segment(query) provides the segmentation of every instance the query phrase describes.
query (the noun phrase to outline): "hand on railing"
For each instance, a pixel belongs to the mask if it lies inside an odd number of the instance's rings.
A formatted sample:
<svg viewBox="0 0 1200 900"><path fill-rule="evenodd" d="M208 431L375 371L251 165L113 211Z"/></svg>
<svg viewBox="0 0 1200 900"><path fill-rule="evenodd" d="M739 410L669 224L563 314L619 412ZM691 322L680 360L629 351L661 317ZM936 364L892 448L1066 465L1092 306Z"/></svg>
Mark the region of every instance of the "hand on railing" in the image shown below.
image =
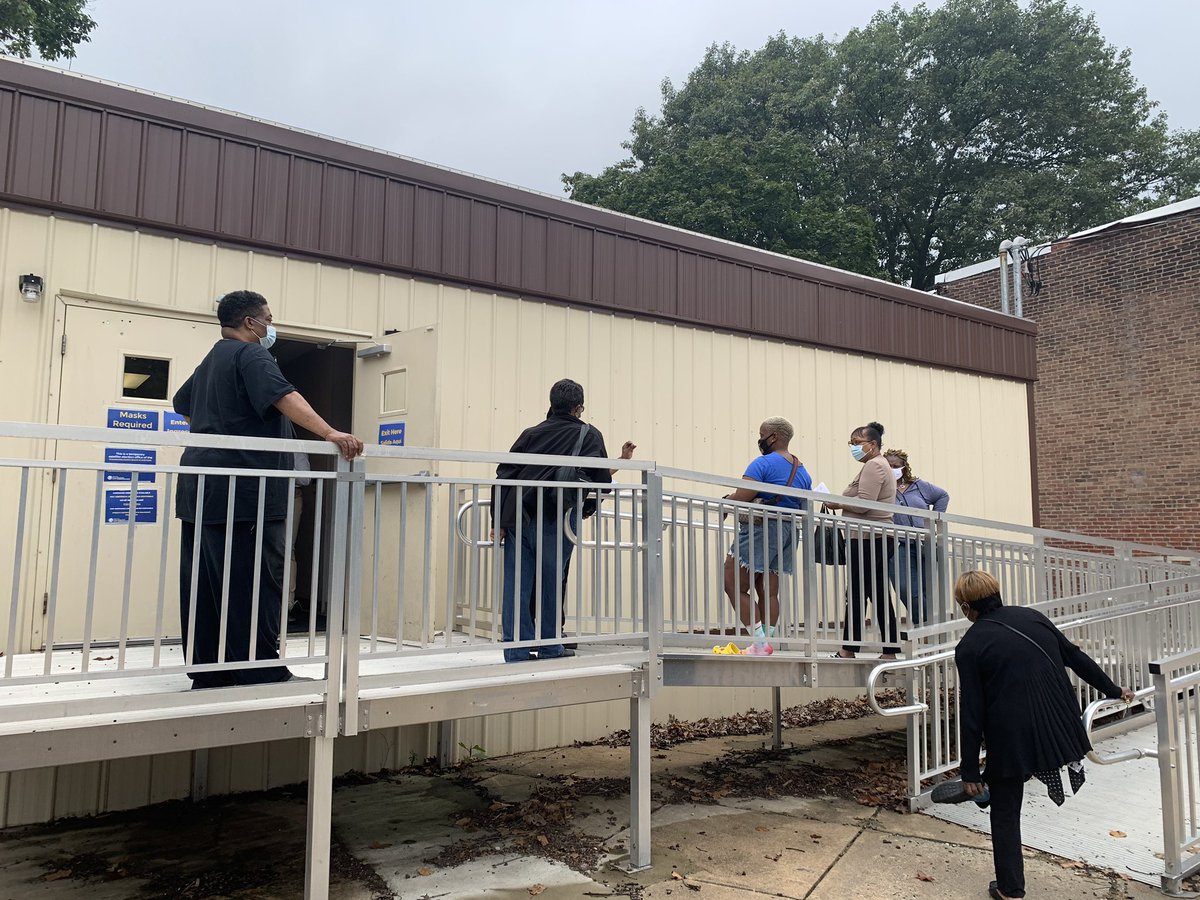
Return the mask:
<svg viewBox="0 0 1200 900"><path fill-rule="evenodd" d="M1088 705L1083 716L1083 725L1090 738L1094 720L1100 715L1115 711L1122 703L1126 708L1135 700L1147 698L1153 695L1154 691L1152 686L1135 691L1123 686L1120 699L1103 698ZM1099 765L1108 765L1120 762L1144 758L1158 758L1157 749L1144 749L1135 748L1108 754L1101 754L1094 749L1087 753L1089 760Z"/></svg>

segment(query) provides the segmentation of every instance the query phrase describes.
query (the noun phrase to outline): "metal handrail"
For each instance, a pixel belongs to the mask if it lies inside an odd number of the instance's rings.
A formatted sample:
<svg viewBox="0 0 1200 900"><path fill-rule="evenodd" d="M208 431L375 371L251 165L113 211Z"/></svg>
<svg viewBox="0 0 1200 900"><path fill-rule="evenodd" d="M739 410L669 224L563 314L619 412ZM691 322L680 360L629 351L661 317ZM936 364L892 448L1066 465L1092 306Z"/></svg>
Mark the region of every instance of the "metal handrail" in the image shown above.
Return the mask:
<svg viewBox="0 0 1200 900"><path fill-rule="evenodd" d="M887 708L881 707L875 693L879 679L889 672L920 667L954 657L954 649L918 658L890 661L874 666L868 675L866 687L866 693L868 704L876 714L886 717L908 716L929 710L929 705L919 701L904 706Z"/></svg>
<svg viewBox="0 0 1200 900"><path fill-rule="evenodd" d="M1086 754L1089 760L1099 765L1109 765L1121 762L1145 758L1158 759L1158 749L1142 748L1134 748L1109 754L1100 754L1094 748ZM1132 702L1121 699L1102 698L1089 704L1083 715L1083 726L1090 739L1095 718L1103 712L1110 712L1122 706L1128 708ZM1154 687L1146 687L1135 692L1133 700L1144 699L1153 695Z"/></svg>

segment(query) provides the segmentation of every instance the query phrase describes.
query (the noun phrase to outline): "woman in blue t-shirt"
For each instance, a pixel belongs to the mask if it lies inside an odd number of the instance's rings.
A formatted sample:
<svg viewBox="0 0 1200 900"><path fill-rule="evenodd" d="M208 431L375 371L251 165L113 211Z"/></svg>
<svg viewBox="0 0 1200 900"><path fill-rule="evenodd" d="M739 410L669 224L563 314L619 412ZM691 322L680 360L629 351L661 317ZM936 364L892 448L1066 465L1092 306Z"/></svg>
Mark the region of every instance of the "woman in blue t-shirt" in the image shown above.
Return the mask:
<svg viewBox="0 0 1200 900"><path fill-rule="evenodd" d="M792 515L802 508L804 501L799 498L760 491L754 488L738 488L724 499L745 503L755 502L786 512L783 516L752 512L748 516L740 514L737 543L730 549L724 571L724 590L738 612L742 624L756 639L756 647L765 644L765 636L773 634L779 618L779 573L791 574L794 567L795 520ZM750 463L743 476L745 480L805 490L812 489L811 477L797 457L790 453L789 444L795 433L792 424L782 417L770 417L762 423L759 431L758 448L761 455ZM756 605L750 597L751 570L758 600ZM764 587L764 574L768 574L768 585Z"/></svg>

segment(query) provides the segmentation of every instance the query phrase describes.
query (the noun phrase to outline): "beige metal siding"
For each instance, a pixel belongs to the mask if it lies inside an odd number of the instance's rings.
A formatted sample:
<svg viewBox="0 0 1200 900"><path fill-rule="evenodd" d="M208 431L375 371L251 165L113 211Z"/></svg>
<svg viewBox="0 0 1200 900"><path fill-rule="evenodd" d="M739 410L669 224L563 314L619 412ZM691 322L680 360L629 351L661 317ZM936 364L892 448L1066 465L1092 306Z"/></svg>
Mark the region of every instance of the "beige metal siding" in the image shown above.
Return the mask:
<svg viewBox="0 0 1200 900"><path fill-rule="evenodd" d="M560 377L576 377L587 389L587 417L601 428L614 455L625 438L638 442L638 454L674 466L739 475L754 454L757 425L766 415L783 414L798 427L795 448L817 479L839 491L855 471L845 443L851 428L878 417L888 428L886 444L907 448L919 473L951 491L953 511L1027 524L1031 517L1028 425L1025 384L985 377L529 301L374 273L0 208L0 419L54 422L57 415L58 293L87 294L210 315L216 295L245 286L267 295L283 334L296 326L372 333L436 323L439 333L440 444L449 447L507 450L520 428L543 418L549 385ZM127 807L186 795L191 781L191 756L179 755L0 775L0 826ZM615 702L462 722L458 739L492 755L598 737L628 725L628 705ZM211 792L259 789L304 779L305 765L299 744L212 751ZM401 765L432 752L434 728L382 732L338 744L339 770ZM655 717L695 718L769 706L768 691L672 689L655 701ZM17 276L29 271L46 277L46 294L39 304L22 303L15 289ZM0 517L0 546L12 546L12 516ZM21 605L28 619L41 605L32 587ZM0 508L12 509L11 484L0 484ZM795 703L813 695L789 690L784 702ZM40 451L11 444L6 453ZM29 547L46 536L29 534Z"/></svg>

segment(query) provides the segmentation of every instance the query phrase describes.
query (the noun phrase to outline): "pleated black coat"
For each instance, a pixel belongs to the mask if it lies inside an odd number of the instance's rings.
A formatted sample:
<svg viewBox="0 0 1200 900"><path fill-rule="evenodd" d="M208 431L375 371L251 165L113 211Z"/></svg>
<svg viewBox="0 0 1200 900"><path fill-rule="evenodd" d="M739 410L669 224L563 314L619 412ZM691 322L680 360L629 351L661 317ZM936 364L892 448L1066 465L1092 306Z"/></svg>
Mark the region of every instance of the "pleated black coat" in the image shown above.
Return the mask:
<svg viewBox="0 0 1200 900"><path fill-rule="evenodd" d="M1089 656L1068 640L1046 616L1032 609L1004 606L981 615L960 641L954 654L959 677L960 728L962 755L961 775L965 782L980 782L979 759L981 744L986 745L988 775L1003 778L1027 777L1035 773L1051 771L1083 758L1092 747L1081 722L1081 710L1064 668L1068 667L1087 683L1111 699L1120 697L1121 690Z"/></svg>

